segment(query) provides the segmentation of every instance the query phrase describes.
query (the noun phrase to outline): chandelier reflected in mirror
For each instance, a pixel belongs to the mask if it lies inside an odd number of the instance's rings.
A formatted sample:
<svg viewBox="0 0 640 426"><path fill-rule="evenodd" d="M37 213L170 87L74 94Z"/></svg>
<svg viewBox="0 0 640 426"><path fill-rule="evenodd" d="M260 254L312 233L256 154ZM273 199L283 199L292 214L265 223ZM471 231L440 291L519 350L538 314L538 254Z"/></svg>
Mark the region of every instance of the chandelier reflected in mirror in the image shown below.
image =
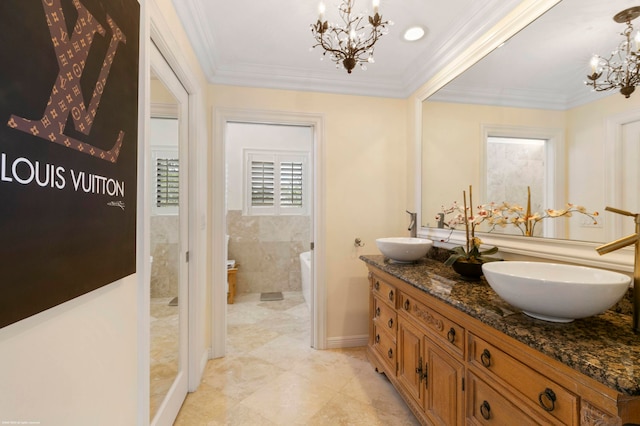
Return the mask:
<svg viewBox="0 0 640 426"><path fill-rule="evenodd" d="M338 10L343 23L339 24L329 23L324 17L326 9L324 3L320 3L318 20L315 24L311 24L311 31L317 43L312 48L321 47L324 51L321 59L328 55L331 60L336 63L337 68L344 67L350 75L355 66L359 64L362 69L366 71L366 64L374 63L374 45L382 36L388 33L388 26L393 25L392 21L383 21L379 11L380 0L373 0L373 16L368 16L367 22L363 13L352 15L354 0L342 0Z"/></svg>
<svg viewBox="0 0 640 426"><path fill-rule="evenodd" d="M635 87L640 83L640 32L637 32L633 41L631 37L633 31L633 27L630 22L640 15L640 7L633 7L623 10L614 16L614 21L620 23L626 23L627 26L621 34L624 38L616 50L612 51L608 59L602 57L598 55L593 56L590 63L591 67L591 74L587 76L588 80L584 82L591 87L596 91L604 91L618 88L621 94L628 98L635 91Z"/></svg>

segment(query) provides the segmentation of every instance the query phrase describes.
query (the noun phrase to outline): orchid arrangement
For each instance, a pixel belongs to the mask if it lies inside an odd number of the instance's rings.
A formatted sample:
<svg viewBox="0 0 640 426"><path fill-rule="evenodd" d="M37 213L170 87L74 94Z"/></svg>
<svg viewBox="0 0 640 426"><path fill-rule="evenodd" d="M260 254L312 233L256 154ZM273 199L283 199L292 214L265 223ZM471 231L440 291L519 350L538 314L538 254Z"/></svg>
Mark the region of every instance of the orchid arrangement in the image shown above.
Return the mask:
<svg viewBox="0 0 640 426"><path fill-rule="evenodd" d="M486 221L489 226L488 233L499 227L504 228L508 225L512 225L518 229L524 236L534 236L535 225L547 218L570 217L575 213L584 215L592 220L593 224L597 224L598 211L588 212L585 207L569 203L562 209L547 209L542 213L531 213L531 201L530 188L528 188L527 205L526 209L519 205L507 202L499 204L493 202L477 206L477 215L473 215L473 211L469 210L469 215L465 216L466 205L463 210L455 201L450 208L442 207L442 213L438 216L438 220L444 215L456 213L445 225L453 230L455 227L464 223L466 216L471 223L472 230L481 223Z"/></svg>
<svg viewBox="0 0 640 426"><path fill-rule="evenodd" d="M531 214L531 201L530 188L528 188L527 205L526 211L522 206L505 202L501 204L489 203L478 207L478 215L480 222L487 220L490 227L488 232L493 231L496 227L500 227L504 228L508 225L512 225L519 229L523 236L534 236L535 225L547 218L572 217L574 213L582 214L592 220L594 225L597 224L597 220L598 212L588 212L585 207L569 203L562 209L546 209L543 214L536 212Z"/></svg>
<svg viewBox="0 0 640 426"><path fill-rule="evenodd" d="M481 216L474 216L472 204L472 187L469 185L469 207L467 207L467 201L466 192L463 190L463 207L456 202L448 209L443 208L443 215L455 213L452 219L447 222L447 226L453 230L456 226L463 224L465 228L466 242L465 246L458 246L452 249L450 257L445 261L445 265L450 266L458 261L465 261L471 263L483 263L501 259L488 256L497 253L498 249L496 246L483 251L480 249L482 242L480 238L475 236L476 226L484 220Z"/></svg>

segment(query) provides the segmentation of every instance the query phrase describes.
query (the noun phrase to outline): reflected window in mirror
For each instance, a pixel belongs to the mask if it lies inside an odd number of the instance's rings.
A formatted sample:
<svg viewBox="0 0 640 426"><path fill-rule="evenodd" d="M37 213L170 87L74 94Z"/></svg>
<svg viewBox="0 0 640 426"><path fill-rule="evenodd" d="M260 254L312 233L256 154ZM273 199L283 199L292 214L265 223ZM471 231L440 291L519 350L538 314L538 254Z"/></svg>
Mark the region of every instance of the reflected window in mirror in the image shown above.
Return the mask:
<svg viewBox="0 0 640 426"><path fill-rule="evenodd" d="M546 182L550 175L547 169L547 140L536 138L493 136L486 136L486 153L485 172L486 184L483 198L485 203L493 203L497 204L508 203L515 208L527 208L528 196L530 192L531 212L542 212L547 202ZM520 229L513 226L497 226L491 232L517 235L521 235ZM544 236L544 224L540 223L535 229L534 236Z"/></svg>

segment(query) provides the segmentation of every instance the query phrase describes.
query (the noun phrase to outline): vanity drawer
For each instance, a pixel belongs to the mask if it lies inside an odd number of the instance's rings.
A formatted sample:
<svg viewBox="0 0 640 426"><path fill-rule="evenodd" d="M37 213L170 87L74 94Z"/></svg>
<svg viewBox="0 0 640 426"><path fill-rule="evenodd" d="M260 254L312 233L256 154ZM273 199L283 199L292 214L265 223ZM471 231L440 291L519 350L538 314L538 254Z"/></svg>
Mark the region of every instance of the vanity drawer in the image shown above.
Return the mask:
<svg viewBox="0 0 640 426"><path fill-rule="evenodd" d="M464 351L465 331L462 327L430 308L404 293L400 293L399 300L401 310L409 314L416 321L441 338L443 345L462 357Z"/></svg>
<svg viewBox="0 0 640 426"><path fill-rule="evenodd" d="M392 285L380 279L378 276L374 275L372 282L372 293L390 306L395 309L396 307L397 292L396 288Z"/></svg>
<svg viewBox="0 0 640 426"><path fill-rule="evenodd" d="M386 325L380 327L374 321L373 328L373 347L378 353L381 359L387 366L392 375L395 375L396 371L396 351L395 334L393 339L385 329Z"/></svg>
<svg viewBox="0 0 640 426"><path fill-rule="evenodd" d="M373 320L375 325L380 329L385 329L386 331L394 336L394 342L395 338L397 329L397 316L396 311L387 305L386 302L382 301L377 297L373 297Z"/></svg>
<svg viewBox="0 0 640 426"><path fill-rule="evenodd" d="M539 424L549 424L549 422L537 418L533 419L518 408L510 399L513 400L512 396L506 396L494 389L485 382L469 372L468 375L468 396L466 409L467 423L481 425L516 425Z"/></svg>
<svg viewBox="0 0 640 426"><path fill-rule="evenodd" d="M546 412L564 424L578 424L578 398L567 390L536 371L532 369L476 336L469 333L470 351L469 357L471 365L506 383L516 389L537 407L539 412Z"/></svg>

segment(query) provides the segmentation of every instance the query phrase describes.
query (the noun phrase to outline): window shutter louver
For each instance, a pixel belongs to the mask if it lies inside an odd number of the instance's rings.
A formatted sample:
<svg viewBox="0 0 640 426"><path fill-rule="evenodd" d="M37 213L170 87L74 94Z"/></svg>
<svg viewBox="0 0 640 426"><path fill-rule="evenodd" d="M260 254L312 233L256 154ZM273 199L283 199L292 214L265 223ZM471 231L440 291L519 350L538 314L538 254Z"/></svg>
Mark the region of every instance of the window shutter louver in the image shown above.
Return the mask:
<svg viewBox="0 0 640 426"><path fill-rule="evenodd" d="M307 215L309 202L307 193L309 181L307 166L309 160L308 153L302 152L287 151L245 150L244 155L244 162L245 188L244 192L243 213L247 215Z"/></svg>
<svg viewBox="0 0 640 426"><path fill-rule="evenodd" d="M156 207L171 206L179 206L179 160L175 158L156 158Z"/></svg>
<svg viewBox="0 0 640 426"><path fill-rule="evenodd" d="M275 170L273 162L261 161L251 161L251 202L253 206L274 206L275 190Z"/></svg>
<svg viewBox="0 0 640 426"><path fill-rule="evenodd" d="M280 165L280 204L283 206L288 206L301 207L303 204L303 166L301 162L282 162Z"/></svg>

